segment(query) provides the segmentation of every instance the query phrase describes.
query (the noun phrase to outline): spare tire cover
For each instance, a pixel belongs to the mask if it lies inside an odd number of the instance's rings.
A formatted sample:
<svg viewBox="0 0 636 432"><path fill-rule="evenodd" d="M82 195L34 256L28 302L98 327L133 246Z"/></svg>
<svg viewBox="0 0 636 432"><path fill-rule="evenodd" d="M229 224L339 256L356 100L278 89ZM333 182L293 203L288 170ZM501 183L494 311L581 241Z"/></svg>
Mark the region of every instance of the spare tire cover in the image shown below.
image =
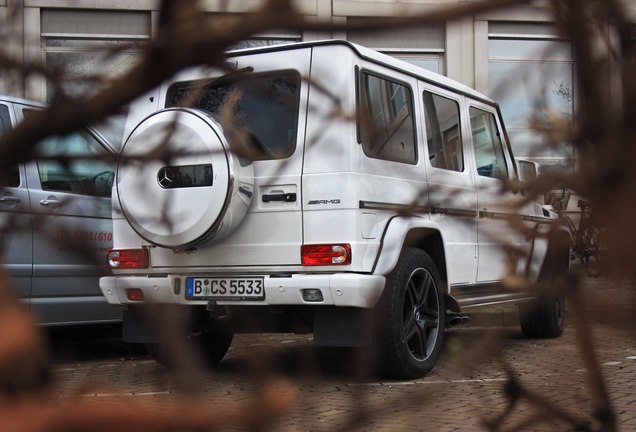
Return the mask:
<svg viewBox="0 0 636 432"><path fill-rule="evenodd" d="M179 108L171 108L154 113L142 121L133 131L125 142L117 170L117 192L123 214L133 229L144 239L155 245L172 248L187 248L222 239L235 229L247 213L253 190L253 164L242 164L230 151L221 127L211 116L201 111Z"/></svg>

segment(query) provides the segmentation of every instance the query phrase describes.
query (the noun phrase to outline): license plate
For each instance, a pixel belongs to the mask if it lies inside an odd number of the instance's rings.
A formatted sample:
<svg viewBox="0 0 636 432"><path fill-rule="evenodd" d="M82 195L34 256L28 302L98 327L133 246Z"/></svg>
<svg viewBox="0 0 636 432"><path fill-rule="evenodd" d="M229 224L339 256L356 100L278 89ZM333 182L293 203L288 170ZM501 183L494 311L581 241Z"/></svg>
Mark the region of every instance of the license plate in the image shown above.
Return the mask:
<svg viewBox="0 0 636 432"><path fill-rule="evenodd" d="M193 299L237 300L261 300L265 299L264 282L263 278L210 278L188 277L186 280L186 299Z"/></svg>

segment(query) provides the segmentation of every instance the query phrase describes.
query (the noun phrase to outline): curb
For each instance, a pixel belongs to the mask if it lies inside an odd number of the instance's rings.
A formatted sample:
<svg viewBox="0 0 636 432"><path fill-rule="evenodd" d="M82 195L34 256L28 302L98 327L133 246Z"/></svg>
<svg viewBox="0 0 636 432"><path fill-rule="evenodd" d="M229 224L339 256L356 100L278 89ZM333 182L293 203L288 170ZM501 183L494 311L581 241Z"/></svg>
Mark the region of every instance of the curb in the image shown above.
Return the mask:
<svg viewBox="0 0 636 432"><path fill-rule="evenodd" d="M470 317L470 323L468 327L508 327L519 326L519 314L516 306L510 305L508 306L503 306L490 308L472 312L467 312L466 315Z"/></svg>

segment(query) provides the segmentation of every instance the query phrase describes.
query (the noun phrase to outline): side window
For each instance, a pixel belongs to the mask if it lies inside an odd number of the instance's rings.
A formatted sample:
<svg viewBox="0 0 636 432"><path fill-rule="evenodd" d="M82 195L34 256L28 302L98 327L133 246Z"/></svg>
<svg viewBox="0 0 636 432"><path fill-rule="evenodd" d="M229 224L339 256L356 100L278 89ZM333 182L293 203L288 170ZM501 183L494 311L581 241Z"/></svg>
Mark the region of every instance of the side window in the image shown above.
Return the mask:
<svg viewBox="0 0 636 432"><path fill-rule="evenodd" d="M480 176L496 178L504 178L508 176L508 171L506 163L500 134L497 128L495 114L472 107L470 109L470 116L477 171Z"/></svg>
<svg viewBox="0 0 636 432"><path fill-rule="evenodd" d="M392 161L414 164L417 162L416 142L414 124L412 93L407 86L369 74L361 74L361 116L360 121L362 144L365 154L370 157Z"/></svg>
<svg viewBox="0 0 636 432"><path fill-rule="evenodd" d="M14 165L9 168L8 172L3 173L0 176L0 187L18 187L20 184L19 169L17 165ZM10 116L8 106L0 104L0 135L11 128Z"/></svg>
<svg viewBox="0 0 636 432"><path fill-rule="evenodd" d="M8 107L5 105L0 104L0 135L4 134L5 131L11 128L10 117Z"/></svg>
<svg viewBox="0 0 636 432"><path fill-rule="evenodd" d="M459 115L459 106L457 102L447 98L428 92L424 92L423 96L425 113L427 143L430 163L433 167L443 169L461 172L464 170L464 163Z"/></svg>
<svg viewBox="0 0 636 432"><path fill-rule="evenodd" d="M114 174L114 162L106 151L93 136L86 131L82 131L63 136L50 137L39 143L37 149L37 162L40 180L43 190L67 192L80 194L106 197L110 197Z"/></svg>

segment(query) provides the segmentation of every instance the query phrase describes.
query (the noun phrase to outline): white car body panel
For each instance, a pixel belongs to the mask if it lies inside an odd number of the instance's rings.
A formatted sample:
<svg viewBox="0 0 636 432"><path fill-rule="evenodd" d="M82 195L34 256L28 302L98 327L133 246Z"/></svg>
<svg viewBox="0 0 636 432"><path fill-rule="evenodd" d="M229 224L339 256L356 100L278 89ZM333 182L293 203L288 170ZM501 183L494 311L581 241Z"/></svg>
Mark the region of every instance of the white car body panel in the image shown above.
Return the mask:
<svg viewBox="0 0 636 432"><path fill-rule="evenodd" d="M475 169L468 106L477 107L495 115L504 145L509 179L516 179L514 164L495 103L472 89L448 79L355 45L337 42L316 42L230 54L229 62L236 62L237 69L250 68L253 75L275 71L293 70L305 78L300 85L295 153L287 159L254 161L254 194L247 214L240 227L221 242L185 250L157 247L139 238L114 206L115 249L149 247L151 268L144 270L115 270L115 276L102 278L100 285L110 303L131 305L135 303L126 298L126 289L141 288L147 300L181 304L204 305L206 300L186 300L175 284L183 286L184 277L225 275L265 277L266 296L263 301L213 301L221 305L308 305L299 292L306 288L320 289L325 297L320 305L348 306L368 309L374 307L382 292L385 278L394 268L407 241L415 231L439 238L443 252L440 259L449 294L453 295L454 287L498 283L507 270L499 236L503 233L511 239L512 231L503 231L503 218L489 218L490 213L510 213L509 207L501 208L501 180L479 176ZM417 155L415 163L395 162L367 156L357 139L356 121L333 115L340 112L353 117L357 107L357 78L361 72L394 79L412 91ZM428 158L425 131L421 124L424 113L421 94L430 91L455 100L461 109L465 171L451 172L433 167ZM188 70L133 104L126 129L130 133L138 123L156 110L166 107L166 95L171 84L210 77L209 71ZM352 246L352 262L345 266L304 267L301 263L301 244L346 243ZM528 224L551 223L555 215L529 203L521 210ZM548 246L537 241L529 264L525 261L517 265L531 268L530 277L537 278ZM292 201L266 201L264 196L295 194ZM529 249L528 241L515 234L512 244ZM514 200L522 196L510 192L504 197ZM498 234L497 240L487 234L492 230ZM284 278L269 276L284 274Z"/></svg>

